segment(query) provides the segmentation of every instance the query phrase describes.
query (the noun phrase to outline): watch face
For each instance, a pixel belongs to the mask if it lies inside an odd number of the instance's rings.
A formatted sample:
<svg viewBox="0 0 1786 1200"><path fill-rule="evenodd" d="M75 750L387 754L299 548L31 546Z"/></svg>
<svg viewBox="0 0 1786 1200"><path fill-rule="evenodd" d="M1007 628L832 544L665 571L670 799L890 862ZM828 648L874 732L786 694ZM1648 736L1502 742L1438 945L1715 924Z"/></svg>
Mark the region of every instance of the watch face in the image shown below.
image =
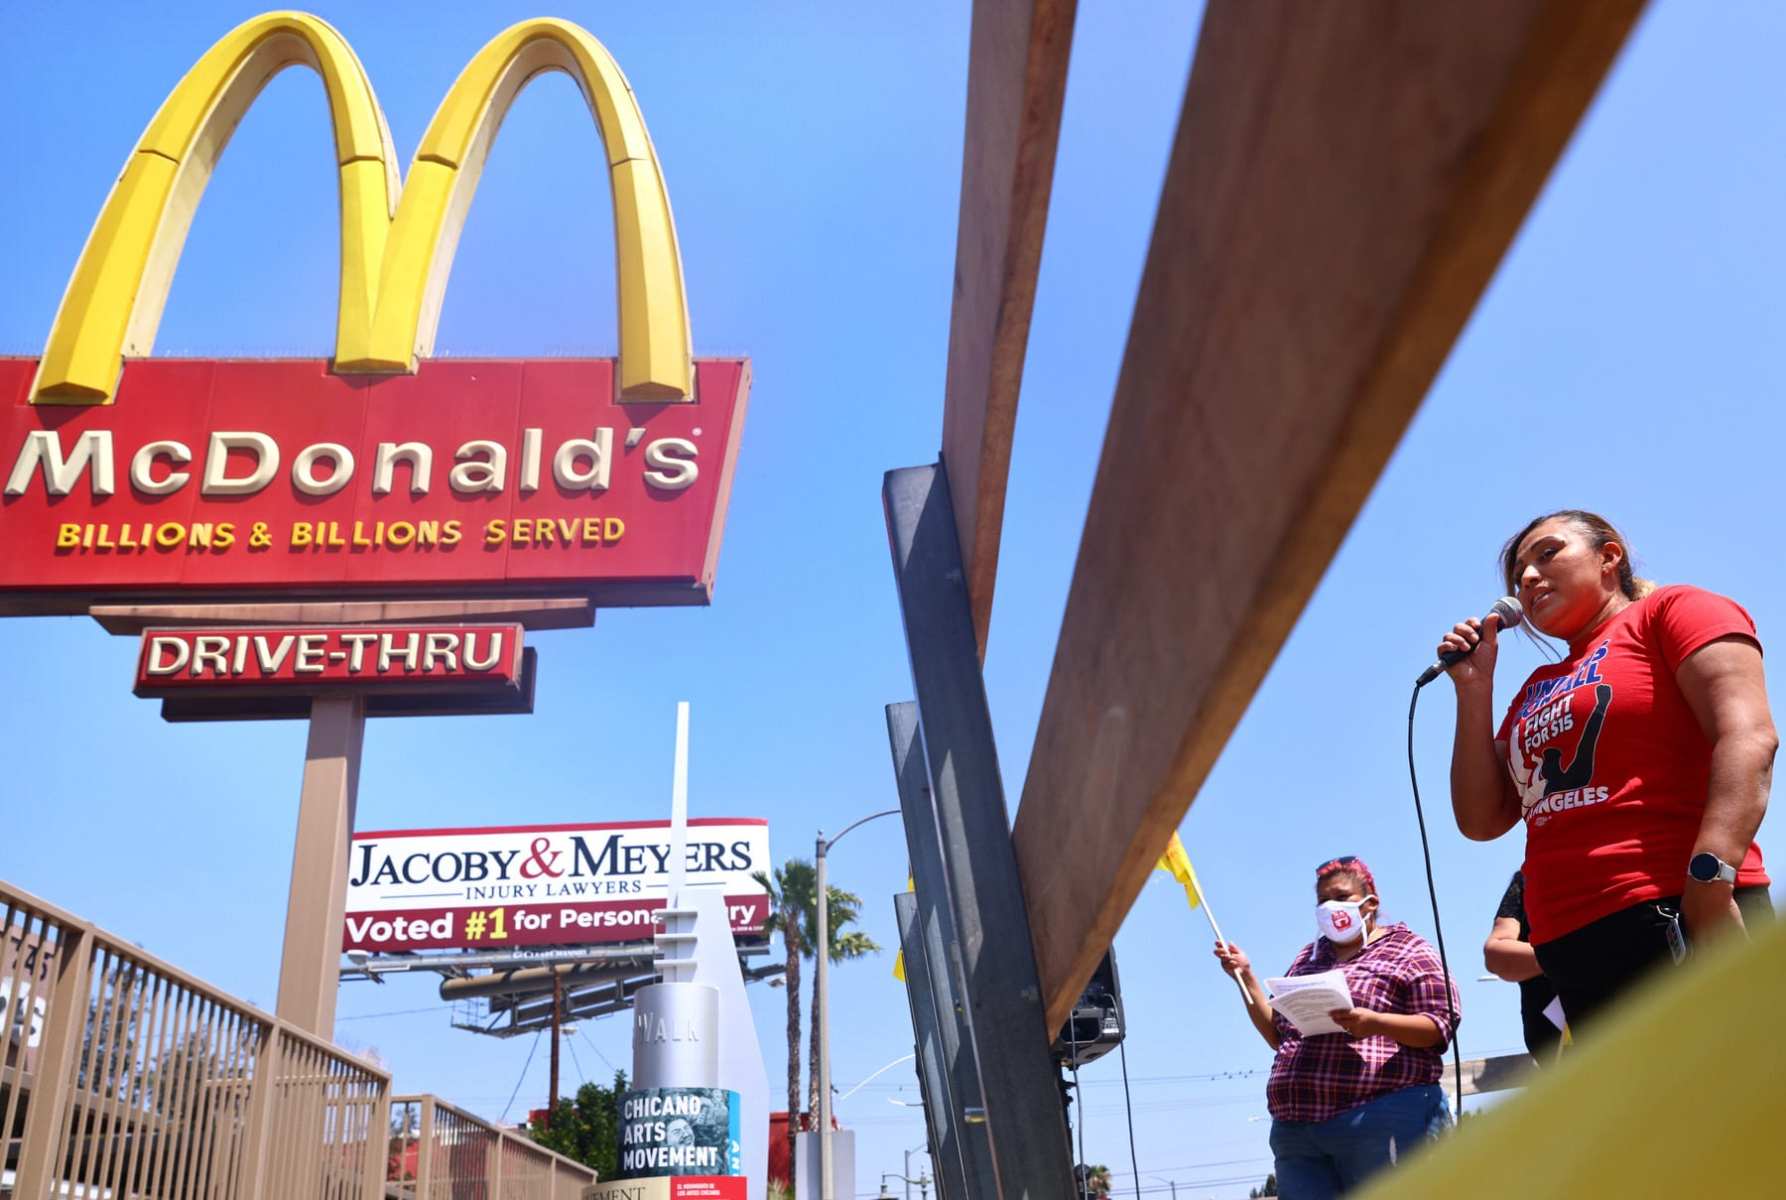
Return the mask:
<svg viewBox="0 0 1786 1200"><path fill-rule="evenodd" d="M1713 853L1705 852L1693 856L1689 864L1688 875L1697 882L1708 883L1718 880L1722 863Z"/></svg>

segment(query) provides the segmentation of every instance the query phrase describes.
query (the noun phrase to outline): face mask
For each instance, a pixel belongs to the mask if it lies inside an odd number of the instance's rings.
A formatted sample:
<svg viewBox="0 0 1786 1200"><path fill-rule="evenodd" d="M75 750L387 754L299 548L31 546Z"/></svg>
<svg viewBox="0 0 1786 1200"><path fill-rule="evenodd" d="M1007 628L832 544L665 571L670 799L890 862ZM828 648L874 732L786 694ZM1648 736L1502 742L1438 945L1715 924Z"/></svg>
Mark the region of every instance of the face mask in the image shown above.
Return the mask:
<svg viewBox="0 0 1786 1200"><path fill-rule="evenodd" d="M1345 901L1331 900L1320 903L1316 908L1317 927L1320 934L1332 942L1344 944L1358 940L1364 932L1365 924L1361 908L1364 901Z"/></svg>

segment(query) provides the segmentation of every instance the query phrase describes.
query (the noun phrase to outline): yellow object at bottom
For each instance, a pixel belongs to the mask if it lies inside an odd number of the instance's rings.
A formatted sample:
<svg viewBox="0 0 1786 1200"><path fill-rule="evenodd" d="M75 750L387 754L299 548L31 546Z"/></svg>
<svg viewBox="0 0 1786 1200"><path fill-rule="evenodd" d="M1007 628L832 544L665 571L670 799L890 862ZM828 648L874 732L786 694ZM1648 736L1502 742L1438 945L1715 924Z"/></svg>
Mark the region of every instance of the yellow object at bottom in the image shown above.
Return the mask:
<svg viewBox="0 0 1786 1200"><path fill-rule="evenodd" d="M1538 1073L1525 1093L1466 1121L1457 1134L1365 1190L1368 1200L1444 1197L1681 1197L1699 1195L1763 1196L1783 1194L1776 1146L1786 1125L1786 1043L1775 1024L1781 996L1786 996L1786 922L1757 931L1754 942L1723 945L1696 957L1689 969L1663 971L1572 1045L1555 1069Z"/></svg>

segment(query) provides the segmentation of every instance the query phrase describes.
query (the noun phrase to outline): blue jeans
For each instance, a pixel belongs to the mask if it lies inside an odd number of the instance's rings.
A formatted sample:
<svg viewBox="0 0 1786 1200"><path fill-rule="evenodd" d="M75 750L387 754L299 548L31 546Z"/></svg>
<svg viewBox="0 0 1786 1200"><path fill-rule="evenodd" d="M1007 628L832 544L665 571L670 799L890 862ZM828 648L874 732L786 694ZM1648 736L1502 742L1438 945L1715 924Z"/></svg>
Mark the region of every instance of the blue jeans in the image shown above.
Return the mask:
<svg viewBox="0 0 1786 1200"><path fill-rule="evenodd" d="M1279 1191L1284 1200L1328 1200L1352 1189L1377 1170L1391 1164L1443 1133L1451 1121L1446 1094L1438 1084L1427 1084L1399 1089L1319 1122L1273 1121L1270 1137Z"/></svg>

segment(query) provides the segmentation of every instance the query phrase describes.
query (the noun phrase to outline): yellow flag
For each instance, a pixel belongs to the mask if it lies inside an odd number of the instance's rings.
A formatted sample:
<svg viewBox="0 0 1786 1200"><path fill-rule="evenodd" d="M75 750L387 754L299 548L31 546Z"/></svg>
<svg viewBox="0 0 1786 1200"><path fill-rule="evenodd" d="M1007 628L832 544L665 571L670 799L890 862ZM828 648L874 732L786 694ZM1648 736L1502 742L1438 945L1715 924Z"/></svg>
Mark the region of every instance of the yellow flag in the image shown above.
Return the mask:
<svg viewBox="0 0 1786 1200"><path fill-rule="evenodd" d="M1183 886L1189 907L1194 910L1201 904L1200 891L1194 871L1179 836L1175 830L1165 851L1156 864L1156 869L1166 871Z"/></svg>
<svg viewBox="0 0 1786 1200"><path fill-rule="evenodd" d="M906 982L906 976L903 958L903 949L897 952L892 971L894 978L902 983ZM908 876L908 892L915 892L915 880Z"/></svg>

